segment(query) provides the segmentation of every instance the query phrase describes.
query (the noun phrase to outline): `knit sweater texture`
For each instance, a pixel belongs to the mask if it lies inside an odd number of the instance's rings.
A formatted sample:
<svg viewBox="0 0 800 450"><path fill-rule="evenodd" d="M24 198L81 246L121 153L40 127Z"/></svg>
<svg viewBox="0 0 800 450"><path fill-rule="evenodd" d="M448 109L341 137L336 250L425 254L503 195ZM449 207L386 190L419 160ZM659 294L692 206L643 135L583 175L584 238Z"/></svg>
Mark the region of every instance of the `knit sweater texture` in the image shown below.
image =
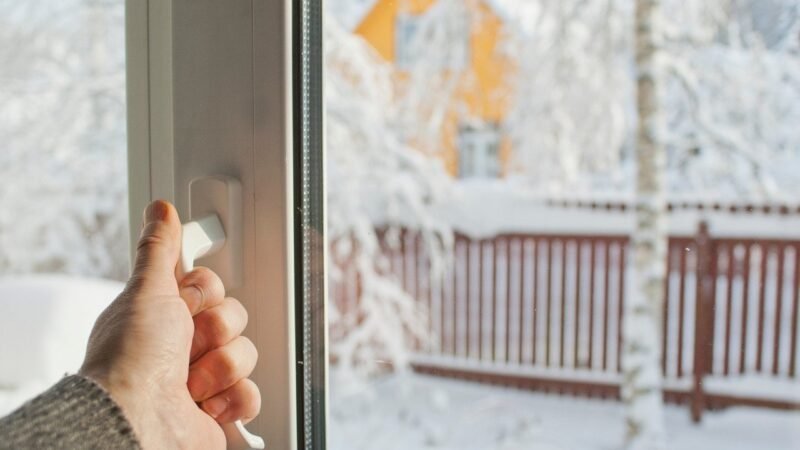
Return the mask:
<svg viewBox="0 0 800 450"><path fill-rule="evenodd" d="M105 389L90 379L76 374L64 378L48 390L31 400L9 415L0 419L0 450L51 449L107 449L136 450L141 448L132 428L122 411Z"/></svg>

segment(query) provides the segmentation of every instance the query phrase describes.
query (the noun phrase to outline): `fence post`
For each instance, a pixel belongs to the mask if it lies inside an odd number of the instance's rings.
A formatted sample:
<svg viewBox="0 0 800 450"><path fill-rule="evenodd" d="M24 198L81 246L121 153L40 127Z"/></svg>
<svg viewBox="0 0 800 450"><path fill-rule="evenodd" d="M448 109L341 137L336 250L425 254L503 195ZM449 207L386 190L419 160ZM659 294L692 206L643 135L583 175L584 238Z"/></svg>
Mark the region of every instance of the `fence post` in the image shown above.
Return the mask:
<svg viewBox="0 0 800 450"><path fill-rule="evenodd" d="M691 414L693 422L699 423L706 405L703 389L703 377L710 372L713 331L711 328L713 324L714 280L714 247L710 236L707 222L701 220L695 237L696 261L696 273L697 279L696 290L694 352L693 377L693 386L691 394Z"/></svg>

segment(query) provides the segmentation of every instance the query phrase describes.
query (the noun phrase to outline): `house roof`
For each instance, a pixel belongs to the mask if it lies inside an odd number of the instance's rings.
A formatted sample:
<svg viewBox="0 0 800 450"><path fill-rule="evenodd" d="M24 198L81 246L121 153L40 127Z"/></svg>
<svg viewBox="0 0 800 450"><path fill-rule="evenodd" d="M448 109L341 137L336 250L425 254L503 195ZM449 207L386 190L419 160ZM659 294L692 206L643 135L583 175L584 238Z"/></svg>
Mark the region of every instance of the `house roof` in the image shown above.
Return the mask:
<svg viewBox="0 0 800 450"><path fill-rule="evenodd" d="M345 29L354 30L380 0L337 0L325 2L330 12L334 14ZM516 0L481 0L486 4L491 7L496 14L505 21L509 21L514 15L512 14Z"/></svg>

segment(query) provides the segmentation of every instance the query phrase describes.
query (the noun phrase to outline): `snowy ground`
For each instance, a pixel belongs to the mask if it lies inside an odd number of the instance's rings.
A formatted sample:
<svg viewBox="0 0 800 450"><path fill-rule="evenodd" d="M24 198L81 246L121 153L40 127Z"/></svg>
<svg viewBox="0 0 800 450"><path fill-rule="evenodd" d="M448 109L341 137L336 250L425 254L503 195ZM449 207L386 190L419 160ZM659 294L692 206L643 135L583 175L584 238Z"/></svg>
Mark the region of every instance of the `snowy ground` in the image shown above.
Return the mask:
<svg viewBox="0 0 800 450"><path fill-rule="evenodd" d="M106 306L120 293L124 285L112 281L55 275L29 275L27 276L0 277L0 417L11 411L28 399L52 385L66 373L73 373L78 370L83 359L87 340L95 319Z"/></svg>
<svg viewBox="0 0 800 450"><path fill-rule="evenodd" d="M385 378L374 383L369 390L349 396L337 389L335 376L332 382L331 419L329 426L330 448L334 450L380 449L499 450L533 449L544 450L618 450L623 430L623 407L619 402L548 395L415 374ZM667 448L677 450L795 450L800 449L800 413L747 408L732 408L724 411L706 413L700 426L691 424L688 407L666 406L666 417L669 440Z"/></svg>

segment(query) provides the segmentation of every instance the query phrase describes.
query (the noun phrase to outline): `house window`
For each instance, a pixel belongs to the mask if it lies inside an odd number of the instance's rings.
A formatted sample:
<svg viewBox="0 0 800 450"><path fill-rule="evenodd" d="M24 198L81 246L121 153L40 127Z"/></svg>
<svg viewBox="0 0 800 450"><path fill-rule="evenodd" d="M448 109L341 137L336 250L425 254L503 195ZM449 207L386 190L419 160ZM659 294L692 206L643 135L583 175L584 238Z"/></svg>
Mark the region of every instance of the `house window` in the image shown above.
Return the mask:
<svg viewBox="0 0 800 450"><path fill-rule="evenodd" d="M460 8L442 10L433 8L424 14L410 14L406 13L398 14L395 23L395 63L400 70L410 70L419 65L426 69L445 69L458 70L466 68L470 53L470 31L467 12Z"/></svg>
<svg viewBox="0 0 800 450"><path fill-rule="evenodd" d="M501 139L497 125L479 127L468 126L460 128L458 139L458 174L460 178L495 178L500 176L500 170L499 152Z"/></svg>
<svg viewBox="0 0 800 450"><path fill-rule="evenodd" d="M395 53L396 63L399 68L407 69L413 66L415 61L415 56L419 56L414 40L419 27L420 20L420 16L408 14L399 14L396 20L395 45Z"/></svg>

